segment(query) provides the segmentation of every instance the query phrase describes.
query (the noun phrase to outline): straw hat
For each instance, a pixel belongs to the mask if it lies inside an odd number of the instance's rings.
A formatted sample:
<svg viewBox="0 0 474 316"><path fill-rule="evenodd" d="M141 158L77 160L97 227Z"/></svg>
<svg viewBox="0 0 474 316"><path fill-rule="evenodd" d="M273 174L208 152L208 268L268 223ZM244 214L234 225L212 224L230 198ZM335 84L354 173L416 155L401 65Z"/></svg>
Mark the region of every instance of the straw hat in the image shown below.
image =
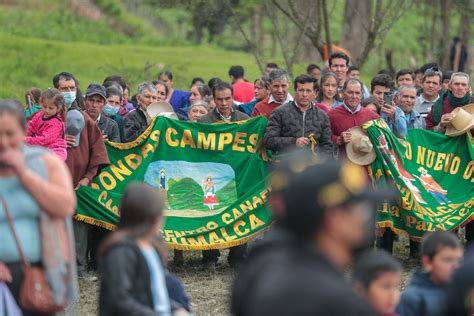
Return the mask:
<svg viewBox="0 0 474 316"><path fill-rule="evenodd" d="M365 166L371 164L375 160L376 156L373 146L369 138L365 132L360 127L350 128L351 136L351 141L346 144L346 152L348 157L352 162L356 164Z"/></svg>
<svg viewBox="0 0 474 316"><path fill-rule="evenodd" d="M446 131L445 135L452 137L458 136L467 132L474 127L474 102L473 104L469 104L462 107L457 107L452 111L453 117L449 123L446 127Z"/></svg>
<svg viewBox="0 0 474 316"><path fill-rule="evenodd" d="M156 102L149 105L147 109L147 113L149 114L151 118L153 118L157 116L164 116L168 118L174 119L178 119L177 115L175 113L173 108L169 103L164 101L159 101L161 102Z"/></svg>

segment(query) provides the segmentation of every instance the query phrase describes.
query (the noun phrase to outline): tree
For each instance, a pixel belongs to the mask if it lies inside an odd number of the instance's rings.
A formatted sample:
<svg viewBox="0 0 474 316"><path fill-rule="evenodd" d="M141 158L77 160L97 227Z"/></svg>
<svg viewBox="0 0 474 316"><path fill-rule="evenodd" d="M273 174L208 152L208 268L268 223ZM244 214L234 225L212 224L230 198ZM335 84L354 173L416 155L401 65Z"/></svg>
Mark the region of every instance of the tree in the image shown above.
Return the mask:
<svg viewBox="0 0 474 316"><path fill-rule="evenodd" d="M376 0L374 7L371 0L346 0L344 13L343 26L343 34L341 42L341 46L348 48L351 53L353 58L353 62L360 66L364 64L372 50L378 45L382 43L385 36L391 28L411 6L411 1L407 0L394 0L390 1ZM303 13L308 10L297 10L295 6L295 2L291 0L272 0L273 4L280 10L308 37L323 57L323 45L326 43L322 41L321 30L321 19L316 17L305 27L303 23L304 19ZM328 12L326 1L320 1L315 4L322 6L322 12ZM325 30L328 30L331 18L324 19ZM326 33L326 42L329 39Z"/></svg>

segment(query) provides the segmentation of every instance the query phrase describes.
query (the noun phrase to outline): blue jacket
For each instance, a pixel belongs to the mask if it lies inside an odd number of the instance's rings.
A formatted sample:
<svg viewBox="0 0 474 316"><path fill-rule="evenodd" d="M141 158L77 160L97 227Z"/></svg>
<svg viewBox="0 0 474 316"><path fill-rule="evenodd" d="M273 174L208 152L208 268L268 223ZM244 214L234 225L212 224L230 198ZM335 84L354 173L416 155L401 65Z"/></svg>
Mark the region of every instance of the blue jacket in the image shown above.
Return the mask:
<svg viewBox="0 0 474 316"><path fill-rule="evenodd" d="M436 285L432 282L428 273L423 271L418 270L413 272L410 284L401 295L401 299L396 311L400 316L431 316L442 315L446 301L446 293L444 287Z"/></svg>
<svg viewBox="0 0 474 316"><path fill-rule="evenodd" d="M414 128L417 129L425 129L426 125L425 120L417 111L413 110L409 114L405 114L405 118L407 122L407 125L408 129Z"/></svg>
<svg viewBox="0 0 474 316"><path fill-rule="evenodd" d="M403 138L406 136L407 132L407 121L406 121L404 112L398 107L394 107L396 108L395 117L395 122L392 122L385 113L382 112L380 115L383 120L387 123L389 127L395 135L399 138Z"/></svg>

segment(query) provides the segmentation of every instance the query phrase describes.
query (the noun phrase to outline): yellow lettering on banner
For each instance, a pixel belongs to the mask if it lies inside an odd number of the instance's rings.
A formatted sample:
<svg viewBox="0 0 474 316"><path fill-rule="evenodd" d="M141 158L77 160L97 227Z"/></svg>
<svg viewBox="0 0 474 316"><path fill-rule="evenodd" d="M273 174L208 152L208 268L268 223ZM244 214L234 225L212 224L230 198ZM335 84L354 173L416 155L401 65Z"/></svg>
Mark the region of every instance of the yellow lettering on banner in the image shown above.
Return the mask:
<svg viewBox="0 0 474 316"><path fill-rule="evenodd" d="M445 222L445 224L450 225L455 225L455 221L459 221L461 218L462 217L455 215L457 216L450 216Z"/></svg>
<svg viewBox="0 0 474 316"><path fill-rule="evenodd" d="M451 165L451 163L453 155L452 153L451 153L447 155L444 166L443 170L444 172L448 172Z"/></svg>
<svg viewBox="0 0 474 316"><path fill-rule="evenodd" d="M243 215L237 208L235 208L231 211L233 212L234 219L238 218Z"/></svg>
<svg viewBox="0 0 474 316"><path fill-rule="evenodd" d="M242 220L240 220L236 222L233 227L235 233L239 236L243 236L249 233L249 229L247 228L241 231L240 229L241 227L246 225L246 223Z"/></svg>
<svg viewBox="0 0 474 316"><path fill-rule="evenodd" d="M196 148L191 132L189 129L185 129L183 132L183 134L181 142L180 147L185 148L186 146L186 145L192 148Z"/></svg>
<svg viewBox="0 0 474 316"><path fill-rule="evenodd" d="M206 226L208 230L213 230L217 228L218 226L218 224L212 221L211 221L207 223Z"/></svg>
<svg viewBox="0 0 474 316"><path fill-rule="evenodd" d="M104 204L106 199L107 199L107 195L108 196L106 191L102 191L99 196L98 198L98 202L102 204ZM103 202L100 200L104 200Z"/></svg>
<svg viewBox="0 0 474 316"><path fill-rule="evenodd" d="M268 189L263 190L265 191L260 192L260 195L264 202L267 202L267 195L269 191L268 190Z"/></svg>
<svg viewBox="0 0 474 316"><path fill-rule="evenodd" d="M438 153L438 154L435 165L434 166L434 170L441 171L443 167L443 163L445 159L448 156L444 153Z"/></svg>
<svg viewBox="0 0 474 316"><path fill-rule="evenodd" d="M239 145L244 145L245 143L245 138L247 135L246 133L238 132L235 135L235 136L232 148L233 151L243 152L245 151L245 147L239 147Z"/></svg>
<svg viewBox="0 0 474 316"><path fill-rule="evenodd" d="M160 130L153 130L150 134L149 138L156 142L159 142L160 132Z"/></svg>
<svg viewBox="0 0 474 316"><path fill-rule="evenodd" d="M460 166L461 161L459 157L455 156L453 160L450 169L450 174L454 175L457 174L458 171Z"/></svg>
<svg viewBox="0 0 474 316"><path fill-rule="evenodd" d="M426 160L426 165L428 168L432 168L434 163L435 152L431 150L428 150L427 161Z"/></svg>
<svg viewBox="0 0 474 316"><path fill-rule="evenodd" d="M152 144L146 143L148 144L143 145L141 149L142 154L145 159L147 157L149 152L154 152L155 148Z"/></svg>
<svg viewBox="0 0 474 316"><path fill-rule="evenodd" d="M426 149L425 147L418 146L417 149L417 158L416 162L417 164L424 165L424 164Z"/></svg>
<svg viewBox="0 0 474 316"><path fill-rule="evenodd" d="M407 215L405 217L405 223L407 227L412 227L414 223L415 225L417 221L416 217L411 216Z"/></svg>
<svg viewBox="0 0 474 316"><path fill-rule="evenodd" d="M257 144L258 134L251 134L249 137L249 141L250 145L247 146L247 150L251 153L256 153L258 145L257 147Z"/></svg>
<svg viewBox="0 0 474 316"><path fill-rule="evenodd" d="M406 148L405 157L406 159L411 160L412 158L412 148L410 143L408 142L406 142Z"/></svg>
<svg viewBox="0 0 474 316"><path fill-rule="evenodd" d="M182 237L181 239L180 237L181 244L185 245L189 245L189 243L188 243L186 238Z"/></svg>
<svg viewBox="0 0 474 316"><path fill-rule="evenodd" d="M258 198L260 197L254 196L253 199L253 207L255 208L260 205L264 204L263 203L262 199Z"/></svg>
<svg viewBox="0 0 474 316"><path fill-rule="evenodd" d="M251 225L251 230L254 230L259 227L264 225L265 223L258 218L255 214L251 214L249 217L250 227Z"/></svg>
<svg viewBox="0 0 474 316"><path fill-rule="evenodd" d="M204 238L205 237L201 235L197 237L197 241L195 238L191 237L187 238L189 244L194 245L207 245L207 243Z"/></svg>
<svg viewBox="0 0 474 316"><path fill-rule="evenodd" d="M230 224L232 222L232 218L231 214L227 213L224 213L221 218L224 223L226 224Z"/></svg>
<svg viewBox="0 0 474 316"><path fill-rule="evenodd" d="M416 230L422 231L426 231L427 230L426 223L427 222L422 221L418 221L416 226Z"/></svg>
<svg viewBox="0 0 474 316"><path fill-rule="evenodd" d="M166 239L175 237L174 234L175 233L171 230L163 230L164 236Z"/></svg>
<svg viewBox="0 0 474 316"><path fill-rule="evenodd" d="M239 206L244 214L248 212L248 210L253 210L253 207L250 201L248 200L244 202L246 203L245 204L243 203L239 205L241 206Z"/></svg>
<svg viewBox="0 0 474 316"><path fill-rule="evenodd" d="M172 139L172 134L175 135L179 134L178 133L175 129L170 127L170 128L167 129L165 135L165 139L167 144L172 147L176 147L179 146L179 141L175 139Z"/></svg>
<svg viewBox="0 0 474 316"><path fill-rule="evenodd" d="M92 187L94 189L99 189L100 188L98 184L92 182L90 185L90 187Z"/></svg>
<svg viewBox="0 0 474 316"><path fill-rule="evenodd" d="M216 134L214 133L208 133L206 138L206 134L202 132L198 132L197 148L199 149L203 149L208 150L208 149L215 150L216 146Z"/></svg>
<svg viewBox="0 0 474 316"><path fill-rule="evenodd" d="M238 237L234 235L233 236L229 236L227 233L226 229L225 228L221 228L220 231L226 242L227 241L231 241L236 239Z"/></svg>
<svg viewBox="0 0 474 316"><path fill-rule="evenodd" d="M136 170L140 165L142 161L142 157L133 153L128 155L125 158L126 163L134 170Z"/></svg>
<svg viewBox="0 0 474 316"><path fill-rule="evenodd" d="M195 230L197 231L195 232L199 233L203 233L208 231L206 227L201 227Z"/></svg>
<svg viewBox="0 0 474 316"><path fill-rule="evenodd" d="M225 145L231 144L232 143L233 135L230 133L221 133L219 136L219 140L218 149L219 151L223 151Z"/></svg>
<svg viewBox="0 0 474 316"><path fill-rule="evenodd" d="M209 235L209 244L211 245L219 243L221 243L224 241L220 238L219 237L216 232L210 232Z"/></svg>
<svg viewBox="0 0 474 316"><path fill-rule="evenodd" d="M465 180L469 180L470 178L470 182L474 182L474 177L473 179L472 174L474 170L474 161L472 160L471 160L468 165L463 175L463 177Z"/></svg>
<svg viewBox="0 0 474 316"><path fill-rule="evenodd" d="M130 176L131 174L131 170L130 170L125 166L121 160L120 160L116 162L116 165L111 165L110 170L119 181L123 181L124 179L125 178L121 175Z"/></svg>
<svg viewBox="0 0 474 316"><path fill-rule="evenodd" d="M107 190L113 190L116 186L116 182L114 177L108 172L101 172L99 175L99 179L103 187Z"/></svg>

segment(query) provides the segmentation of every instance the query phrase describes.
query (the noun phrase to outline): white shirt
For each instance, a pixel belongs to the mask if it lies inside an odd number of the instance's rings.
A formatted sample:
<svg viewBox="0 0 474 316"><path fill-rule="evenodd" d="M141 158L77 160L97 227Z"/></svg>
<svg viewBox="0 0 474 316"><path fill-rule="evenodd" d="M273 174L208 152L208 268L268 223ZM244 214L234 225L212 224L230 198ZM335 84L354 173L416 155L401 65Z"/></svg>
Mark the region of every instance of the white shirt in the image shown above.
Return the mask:
<svg viewBox="0 0 474 316"><path fill-rule="evenodd" d="M279 102L275 100L272 94L270 94L269 100L268 102L269 104L274 103L281 104L285 104L291 101L293 101L293 97L288 93L286 98L283 102Z"/></svg>

